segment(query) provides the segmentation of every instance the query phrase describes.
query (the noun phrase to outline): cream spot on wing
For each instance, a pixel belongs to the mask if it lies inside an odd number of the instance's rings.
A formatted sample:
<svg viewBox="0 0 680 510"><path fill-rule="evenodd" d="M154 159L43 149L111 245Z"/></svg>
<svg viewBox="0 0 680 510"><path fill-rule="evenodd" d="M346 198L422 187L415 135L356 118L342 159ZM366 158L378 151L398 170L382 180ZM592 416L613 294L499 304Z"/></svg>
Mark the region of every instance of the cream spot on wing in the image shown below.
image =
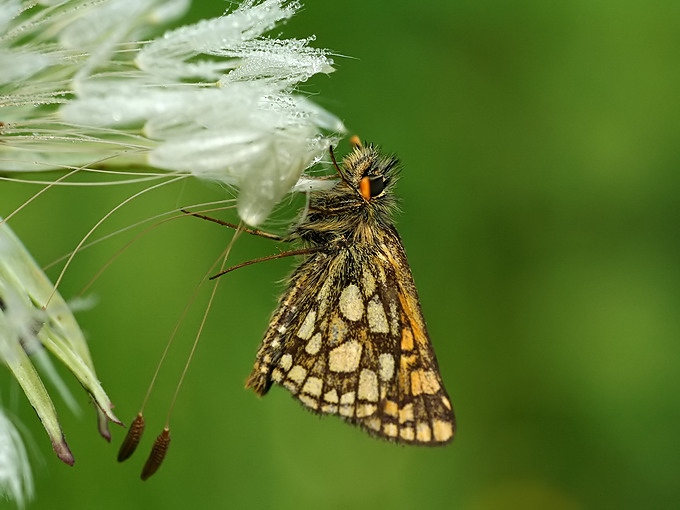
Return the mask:
<svg viewBox="0 0 680 510"><path fill-rule="evenodd" d="M279 362L279 366L285 371L287 372L291 368L292 364L292 355L288 354L284 354L281 358Z"/></svg>
<svg viewBox="0 0 680 510"><path fill-rule="evenodd" d="M301 402L308 407L312 409L318 409L319 402L315 399L307 395L301 394L297 396Z"/></svg>
<svg viewBox="0 0 680 510"><path fill-rule="evenodd" d="M387 400L384 405L384 413L397 419L399 411L397 403L393 401Z"/></svg>
<svg viewBox="0 0 680 510"><path fill-rule="evenodd" d="M324 400L331 403L338 403L339 401L338 395L336 390L334 389L333 389L329 391L324 395Z"/></svg>
<svg viewBox="0 0 680 510"><path fill-rule="evenodd" d="M357 406L356 412L356 416L360 418L369 416L375 413L377 409L377 405L373 404L361 404Z"/></svg>
<svg viewBox="0 0 680 510"><path fill-rule="evenodd" d="M346 417L353 417L354 415L354 409L355 409L353 405L341 405L339 408L339 414Z"/></svg>
<svg viewBox="0 0 680 510"><path fill-rule="evenodd" d="M358 391L358 399L367 400L373 402L378 402L378 376L371 370L365 369L360 372Z"/></svg>
<svg viewBox="0 0 680 510"><path fill-rule="evenodd" d="M379 418L375 417L376 418L369 418L369 419L365 421L365 423L368 427L369 428L375 431L380 431L381 426L381 422Z"/></svg>
<svg viewBox="0 0 680 510"><path fill-rule="evenodd" d="M321 347L321 333L317 332L317 333L313 335L306 345L305 350L308 354L313 355L317 354Z"/></svg>
<svg viewBox="0 0 680 510"><path fill-rule="evenodd" d="M340 397L340 404L343 405L353 405L355 402L356 396L355 398L355 393L353 390L352 392L348 392L344 394Z"/></svg>
<svg viewBox="0 0 680 510"><path fill-rule="evenodd" d="M402 423L409 421L414 421L414 415L413 404L408 404L399 410L399 422Z"/></svg>
<svg viewBox="0 0 680 510"><path fill-rule="evenodd" d="M336 372L352 372L357 370L361 357L362 347L360 343L356 341L348 341L335 348L329 352L329 370Z"/></svg>
<svg viewBox="0 0 680 510"><path fill-rule="evenodd" d="M383 353L379 357L379 365L380 377L383 381L387 381L391 380L394 375L395 364L394 357L390 354Z"/></svg>
<svg viewBox="0 0 680 510"><path fill-rule="evenodd" d="M358 287L354 284L351 284L344 288L340 296L339 302L339 306L342 313L348 320L357 321L363 316L364 309L362 297Z"/></svg>
<svg viewBox="0 0 680 510"><path fill-rule="evenodd" d="M283 380L284 375L282 371L278 368L275 368L272 372L272 376L271 376L273 381L279 383Z"/></svg>
<svg viewBox="0 0 680 510"><path fill-rule="evenodd" d="M434 371L430 370L424 370L414 370L411 374L411 390L413 395L416 396L422 394L435 394L440 388L440 384Z"/></svg>
<svg viewBox="0 0 680 510"><path fill-rule="evenodd" d="M316 319L316 310L310 310L304 320L297 333L298 337L304 340L308 340L313 333Z"/></svg>
<svg viewBox="0 0 680 510"><path fill-rule="evenodd" d="M363 270L363 276L362 281L364 294L367 298L372 295L375 291L376 286L375 283L375 279L371 271L370 271L365 268Z"/></svg>
<svg viewBox="0 0 680 510"><path fill-rule="evenodd" d="M402 439L409 441L413 441L415 437L414 430L412 427L407 427L400 429L400 434L399 434Z"/></svg>
<svg viewBox="0 0 680 510"><path fill-rule="evenodd" d="M338 316L334 316L331 320L328 330L328 343L331 345L336 345L342 343L348 330L347 324Z"/></svg>
<svg viewBox="0 0 680 510"><path fill-rule="evenodd" d="M367 315L370 331L377 333L389 333L389 327L384 308L376 295L368 304L367 311Z"/></svg>
<svg viewBox="0 0 680 510"><path fill-rule="evenodd" d="M388 436L394 438L396 438L398 434L398 428L396 424L392 423L385 423L383 426L383 432Z"/></svg>
<svg viewBox="0 0 680 510"><path fill-rule="evenodd" d="M285 325L281 325L277 328L277 332L280 334L284 334L286 332L287 328Z"/></svg>
<svg viewBox="0 0 680 510"><path fill-rule="evenodd" d="M418 422L416 425L416 436L419 441L424 442L431 442L431 430L429 424L426 422Z"/></svg>
<svg viewBox="0 0 680 510"><path fill-rule="evenodd" d="M323 404L321 408L322 412L332 414L337 414L338 412L338 406L334 404Z"/></svg>
<svg viewBox="0 0 680 510"><path fill-rule="evenodd" d="M299 365L295 365L288 373L288 378L300 385L304 380L307 374L307 370Z"/></svg>
<svg viewBox="0 0 680 510"><path fill-rule="evenodd" d="M446 421L438 420L434 420L432 423L432 428L434 437L436 441L446 441L450 439L453 435L453 430L452 423Z"/></svg>
<svg viewBox="0 0 680 510"><path fill-rule="evenodd" d="M451 410L452 408L450 401L444 396L442 396L441 399L443 404L447 409Z"/></svg>
<svg viewBox="0 0 680 510"><path fill-rule="evenodd" d="M427 394L434 394L438 392L441 388L439 380L438 375L435 371L431 370L421 370L421 379L423 392Z"/></svg>
<svg viewBox="0 0 680 510"><path fill-rule="evenodd" d="M308 377L301 391L316 397L320 396L322 392L323 382L320 378L314 377Z"/></svg>

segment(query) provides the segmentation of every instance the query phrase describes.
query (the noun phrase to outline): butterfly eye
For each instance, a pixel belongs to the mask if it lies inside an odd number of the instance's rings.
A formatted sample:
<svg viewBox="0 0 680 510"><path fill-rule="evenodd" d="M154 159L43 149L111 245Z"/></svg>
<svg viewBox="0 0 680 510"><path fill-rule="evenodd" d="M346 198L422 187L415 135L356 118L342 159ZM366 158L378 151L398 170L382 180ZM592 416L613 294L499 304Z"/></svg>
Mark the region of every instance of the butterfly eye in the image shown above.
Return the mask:
<svg viewBox="0 0 680 510"><path fill-rule="evenodd" d="M360 183L359 190L364 199L368 200L381 194L385 187L385 179L381 176L366 176L361 179Z"/></svg>

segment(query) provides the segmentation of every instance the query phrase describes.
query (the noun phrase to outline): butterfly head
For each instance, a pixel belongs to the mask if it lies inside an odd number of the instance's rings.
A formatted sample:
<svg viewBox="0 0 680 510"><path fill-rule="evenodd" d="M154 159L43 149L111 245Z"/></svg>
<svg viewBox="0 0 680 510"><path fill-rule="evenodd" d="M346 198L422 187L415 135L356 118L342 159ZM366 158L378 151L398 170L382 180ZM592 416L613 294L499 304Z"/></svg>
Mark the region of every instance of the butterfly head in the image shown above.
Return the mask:
<svg viewBox="0 0 680 510"><path fill-rule="evenodd" d="M375 145L363 145L356 143L353 149L338 165L331 149L331 156L340 179L332 189L312 193L304 219L296 228L296 233L313 243L329 243L328 238L336 238L355 241L373 239L378 232L392 225L392 214L398 202L393 192L399 169L397 159L391 156L384 156Z"/></svg>
<svg viewBox="0 0 680 510"><path fill-rule="evenodd" d="M392 194L392 189L396 181L398 170L398 162L395 157L382 155L378 148L371 144L364 146L355 139L353 151L344 158L341 166L335 165L343 182L367 203Z"/></svg>

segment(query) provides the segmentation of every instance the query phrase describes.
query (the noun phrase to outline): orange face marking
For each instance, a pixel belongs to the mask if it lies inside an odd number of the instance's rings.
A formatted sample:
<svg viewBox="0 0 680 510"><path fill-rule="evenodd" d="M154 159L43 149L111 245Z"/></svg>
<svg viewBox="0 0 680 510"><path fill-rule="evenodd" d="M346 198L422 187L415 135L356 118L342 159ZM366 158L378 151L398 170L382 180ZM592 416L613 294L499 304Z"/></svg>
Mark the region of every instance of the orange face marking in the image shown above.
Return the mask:
<svg viewBox="0 0 680 510"><path fill-rule="evenodd" d="M359 185L359 189L360 193L365 200L370 200L371 196L370 181L368 177L363 177L360 182Z"/></svg>

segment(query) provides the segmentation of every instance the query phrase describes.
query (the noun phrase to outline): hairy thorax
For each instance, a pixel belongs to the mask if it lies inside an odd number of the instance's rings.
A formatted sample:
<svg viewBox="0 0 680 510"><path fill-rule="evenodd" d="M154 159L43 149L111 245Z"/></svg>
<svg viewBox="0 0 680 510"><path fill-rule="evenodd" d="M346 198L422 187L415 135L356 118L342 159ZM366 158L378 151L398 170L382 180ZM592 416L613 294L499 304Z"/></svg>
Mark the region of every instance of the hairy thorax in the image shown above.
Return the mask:
<svg viewBox="0 0 680 510"><path fill-rule="evenodd" d="M312 213L300 224L295 229L290 237L300 239L308 245L322 245L326 246L333 245L337 248L368 244L373 246L377 240L391 230L390 226L381 221L379 217L374 215L363 215L359 217L355 215L319 215Z"/></svg>

